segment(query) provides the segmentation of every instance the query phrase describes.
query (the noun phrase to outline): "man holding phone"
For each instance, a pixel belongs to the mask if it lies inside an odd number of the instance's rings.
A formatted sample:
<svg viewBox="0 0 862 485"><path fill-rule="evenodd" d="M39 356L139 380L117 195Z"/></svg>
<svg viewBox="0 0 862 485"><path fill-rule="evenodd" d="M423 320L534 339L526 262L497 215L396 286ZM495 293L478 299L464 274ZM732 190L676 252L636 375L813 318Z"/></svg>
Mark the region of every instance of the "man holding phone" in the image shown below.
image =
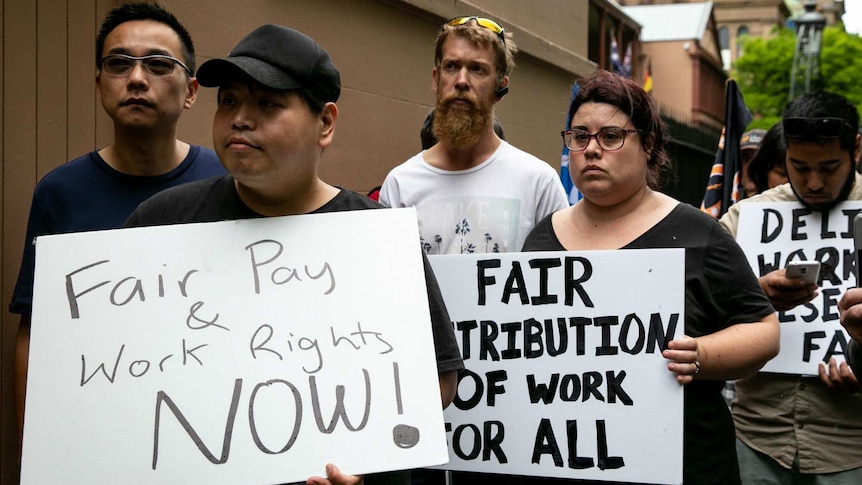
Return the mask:
<svg viewBox="0 0 862 485"><path fill-rule="evenodd" d="M816 285L821 265L819 261L789 261L785 268L785 276L790 279L798 279L808 285Z"/></svg>
<svg viewBox="0 0 862 485"><path fill-rule="evenodd" d="M794 483L803 478L819 485L862 484L862 397L860 384L846 362L838 366L833 358L828 366L820 364L818 377L762 372L736 382L736 398L731 406L737 435L737 450L743 483ZM798 201L808 208L825 213L823 217L837 205L847 200L862 200L862 177L855 171L860 152L859 115L854 105L841 95L812 91L792 101L784 109L782 123L786 145L786 169L789 182L739 203L761 203ZM816 296L817 286L798 278L789 278L786 269L780 269L760 277L760 283L776 310L787 310L810 301ZM719 221L735 237L738 225L740 204L735 204ZM839 306L842 322L850 319L847 310L852 300L847 292ZM862 329L862 308L858 308L859 322ZM861 293L855 301L862 302Z"/></svg>

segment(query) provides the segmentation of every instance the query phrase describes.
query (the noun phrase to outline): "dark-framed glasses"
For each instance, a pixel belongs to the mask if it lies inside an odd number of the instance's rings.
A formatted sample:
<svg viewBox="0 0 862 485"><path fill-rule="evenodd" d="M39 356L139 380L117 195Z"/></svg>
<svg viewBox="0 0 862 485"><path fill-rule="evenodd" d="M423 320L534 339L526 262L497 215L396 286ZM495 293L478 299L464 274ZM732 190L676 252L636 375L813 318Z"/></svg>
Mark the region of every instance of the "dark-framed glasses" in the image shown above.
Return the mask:
<svg viewBox="0 0 862 485"><path fill-rule="evenodd" d="M122 76L127 75L133 68L136 62L140 62L147 73L157 76L164 76L172 73L176 65L181 66L191 78L193 74L189 68L181 61L171 56L163 55L151 55L140 57L131 56L123 54L111 54L106 56L102 60L102 71L111 75Z"/></svg>
<svg viewBox="0 0 862 485"><path fill-rule="evenodd" d="M789 138L804 138L813 135L821 139L831 139L838 138L843 132L845 126L852 131L852 127L844 119L835 117L810 118L798 117L790 117L782 119L782 125L785 136Z"/></svg>
<svg viewBox="0 0 862 485"><path fill-rule="evenodd" d="M564 142L570 151L577 152L584 151L587 147L591 139L595 138L600 148L607 151L613 151L622 148L628 134L639 132L637 129L627 129L620 127L608 126L610 127L604 127L595 133L590 133L581 129L576 129L566 130L561 132Z"/></svg>
<svg viewBox="0 0 862 485"><path fill-rule="evenodd" d="M460 16L449 20L444 24L446 25L454 27L462 25L472 21L476 21L476 24L495 33L500 39L504 45L506 44L505 31L503 27L494 20L482 17L474 16Z"/></svg>

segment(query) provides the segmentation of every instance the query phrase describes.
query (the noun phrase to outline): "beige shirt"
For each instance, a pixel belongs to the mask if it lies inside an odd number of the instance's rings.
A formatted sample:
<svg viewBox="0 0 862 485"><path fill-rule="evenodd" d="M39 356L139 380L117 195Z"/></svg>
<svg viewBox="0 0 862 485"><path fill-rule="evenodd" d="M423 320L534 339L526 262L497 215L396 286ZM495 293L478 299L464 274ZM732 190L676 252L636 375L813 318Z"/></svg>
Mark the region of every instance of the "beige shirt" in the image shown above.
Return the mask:
<svg viewBox="0 0 862 485"><path fill-rule="evenodd" d="M789 469L797 453L801 473L820 474L844 471L862 466L862 393L851 394L828 389L818 378L762 372L736 382L736 396L732 405L732 412L738 438L754 449L772 457L782 466ZM740 204L748 203L798 201L789 184L784 184L733 205L719 221L736 238ZM862 200L862 175L857 173L855 183L848 200Z"/></svg>

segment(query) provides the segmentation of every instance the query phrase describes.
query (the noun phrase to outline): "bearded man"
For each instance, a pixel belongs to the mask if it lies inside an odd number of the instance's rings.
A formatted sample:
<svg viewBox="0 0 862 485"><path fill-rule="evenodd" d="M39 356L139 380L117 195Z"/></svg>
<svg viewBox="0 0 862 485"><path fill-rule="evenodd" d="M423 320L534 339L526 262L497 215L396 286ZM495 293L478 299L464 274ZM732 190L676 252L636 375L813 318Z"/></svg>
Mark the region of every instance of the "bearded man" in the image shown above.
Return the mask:
<svg viewBox="0 0 862 485"><path fill-rule="evenodd" d="M761 372L736 382L736 396L732 405L742 483L789 483L827 485L862 484L862 387L847 363L837 364L834 358L827 364L819 364L819 377ZM846 200L862 200L862 177L856 170L860 154L859 115L855 106L842 95L824 92L809 92L788 103L783 112L782 123L786 147L786 168L789 182L733 205L719 222L736 237L740 204L798 201L811 210L827 213ZM810 301L815 297L818 286L787 277L783 268L760 277L760 285L777 310L787 310ZM838 305L843 324L851 325L849 307L860 302L857 290L850 290Z"/></svg>
<svg viewBox="0 0 862 485"><path fill-rule="evenodd" d="M486 253L520 251L527 234L542 217L568 206L564 190L555 169L546 163L499 138L493 129L494 107L509 90L509 74L514 66L514 55L518 51L511 35L492 19L468 16L454 18L444 24L436 42L435 65L432 71L432 89L437 97L432 131L438 142L390 171L380 190L380 202L387 207L416 207L423 247L427 254Z"/></svg>

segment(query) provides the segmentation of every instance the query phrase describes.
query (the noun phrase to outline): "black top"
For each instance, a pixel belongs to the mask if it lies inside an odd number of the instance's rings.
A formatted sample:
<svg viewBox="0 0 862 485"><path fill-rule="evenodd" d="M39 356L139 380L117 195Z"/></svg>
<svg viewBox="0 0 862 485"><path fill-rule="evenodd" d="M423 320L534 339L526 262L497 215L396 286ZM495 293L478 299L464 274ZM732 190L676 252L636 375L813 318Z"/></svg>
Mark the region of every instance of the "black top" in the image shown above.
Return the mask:
<svg viewBox="0 0 862 485"><path fill-rule="evenodd" d="M242 202L236 190L233 177L228 175L189 184L162 192L143 203L132 214L126 222L126 227L132 227L259 218L266 217L255 212ZM436 356L438 373L461 370L464 366L454 334L453 328L436 279L423 251L417 247L422 254ZM335 197L311 213L321 213L384 208L380 204L366 197L342 189ZM408 485L410 481L410 471L396 471L365 476L365 485Z"/></svg>
<svg viewBox="0 0 862 485"><path fill-rule="evenodd" d="M685 334L694 337L710 334L734 324L756 322L775 312L763 292L740 247L715 219L688 205L679 203L665 218L622 249L685 248ZM740 484L738 465L736 458L734 426L727 406L721 394L724 381L696 380L684 388L684 484L705 484L727 485ZM525 241L523 251L538 251L565 250L555 234L550 215L533 229ZM543 482L531 479L531 484Z"/></svg>
<svg viewBox="0 0 862 485"><path fill-rule="evenodd" d="M29 316L32 312L32 299L35 264L35 246L33 242L37 236L119 228L139 204L160 191L188 182L224 175L225 171L215 153L209 149L191 145L188 154L178 166L164 174L152 176L141 176L125 174L113 168L95 151L59 166L50 172L39 182L34 190L29 216L21 266L9 308L10 312Z"/></svg>
<svg viewBox="0 0 862 485"><path fill-rule="evenodd" d="M142 203L132 214L126 222L125 227L133 227L260 218L266 217L252 210L242 202L235 188L234 179L229 175L195 182L166 190ZM456 371L464 368L450 319L431 267L422 251L422 253L436 355L438 372ZM380 204L370 199L342 188L335 197L310 214L384 208Z"/></svg>

